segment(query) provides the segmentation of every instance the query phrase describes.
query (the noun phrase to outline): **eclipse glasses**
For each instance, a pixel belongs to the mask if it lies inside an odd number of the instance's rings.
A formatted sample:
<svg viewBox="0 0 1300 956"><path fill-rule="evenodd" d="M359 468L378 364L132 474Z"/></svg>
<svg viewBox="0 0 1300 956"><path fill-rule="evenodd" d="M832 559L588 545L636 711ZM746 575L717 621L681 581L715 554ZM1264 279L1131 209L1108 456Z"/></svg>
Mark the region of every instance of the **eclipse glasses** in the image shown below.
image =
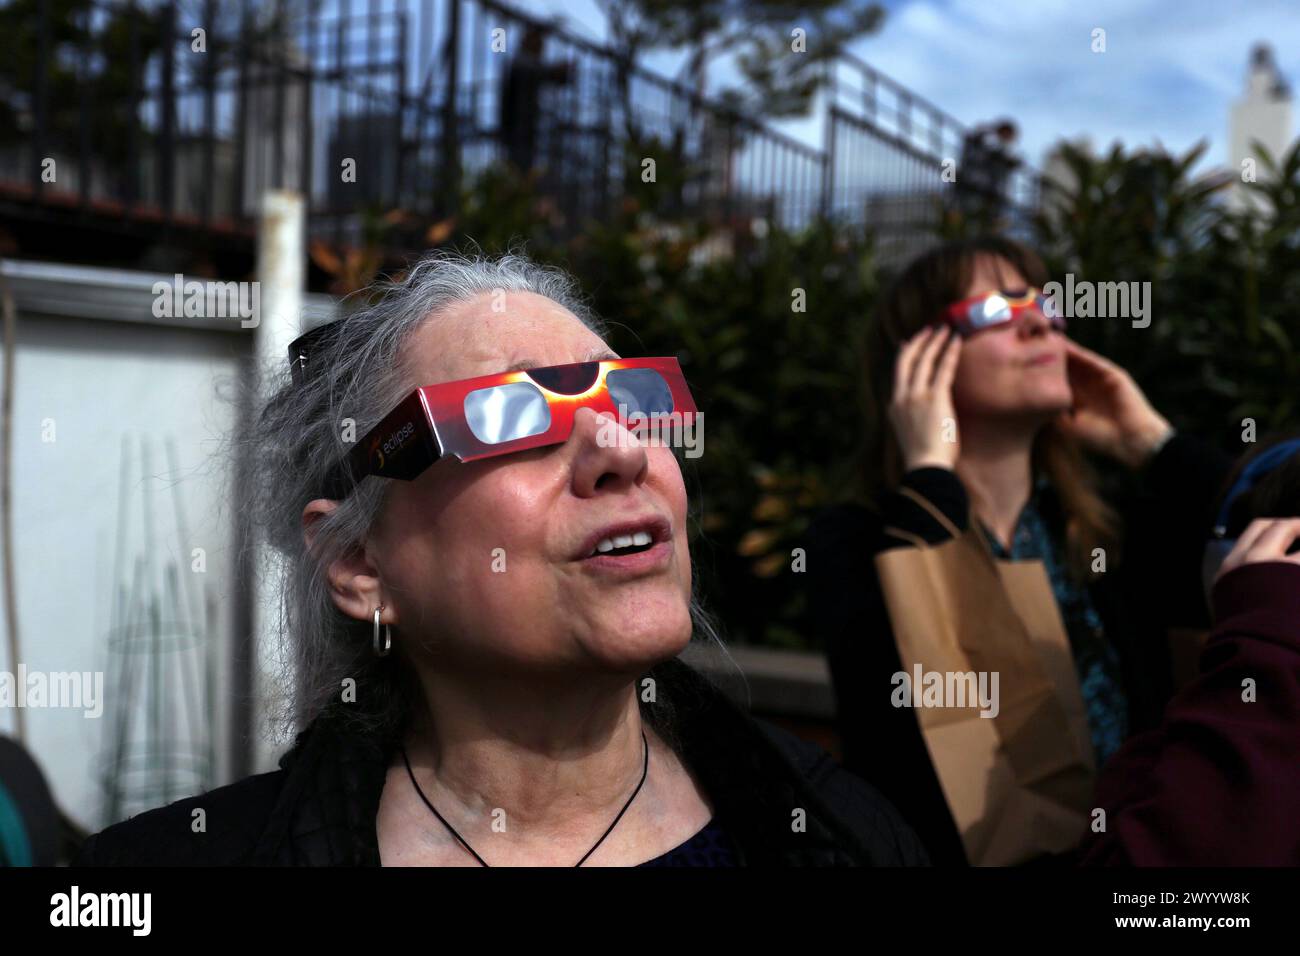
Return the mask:
<svg viewBox="0 0 1300 956"><path fill-rule="evenodd" d="M1023 292L998 291L968 298L952 304L945 311L943 317L946 322L955 327L963 337L969 337L979 332L1011 323L1019 318L1029 309L1037 309L1058 330L1064 330L1066 326L1065 318L1059 314L1051 299L1039 289L1031 287Z"/></svg>
<svg viewBox="0 0 1300 956"><path fill-rule="evenodd" d="M647 357L589 361L482 375L460 380L418 387L402 400L343 457L327 477L323 494L338 501L369 475L410 481L441 458L452 455L465 463L564 442L570 436L578 408L612 413L632 431L658 417L676 414L689 422L698 411L676 357ZM303 384L310 375L312 346L319 343L324 326L296 339L288 349L294 383Z"/></svg>

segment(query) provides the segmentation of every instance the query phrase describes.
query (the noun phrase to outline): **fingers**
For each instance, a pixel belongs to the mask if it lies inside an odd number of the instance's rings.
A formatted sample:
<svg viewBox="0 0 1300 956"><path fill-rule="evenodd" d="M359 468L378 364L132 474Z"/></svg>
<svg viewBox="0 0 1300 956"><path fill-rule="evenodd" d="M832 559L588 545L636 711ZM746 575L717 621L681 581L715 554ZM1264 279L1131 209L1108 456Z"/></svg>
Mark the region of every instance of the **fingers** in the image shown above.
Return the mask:
<svg viewBox="0 0 1300 956"><path fill-rule="evenodd" d="M961 336L954 333L950 335L946 344L940 361L934 375L933 385L937 390L944 391L951 389L959 362L962 346Z"/></svg>
<svg viewBox="0 0 1300 956"><path fill-rule="evenodd" d="M1276 561L1285 561L1300 564L1300 554L1288 556L1287 551L1300 536L1300 518L1263 518L1252 521L1224 560L1216 577L1216 581L1238 567L1252 563Z"/></svg>
<svg viewBox="0 0 1300 956"><path fill-rule="evenodd" d="M1065 342L1068 358L1076 361L1083 366L1101 373L1114 373L1122 371L1119 366L1097 353L1081 345L1077 342L1067 338Z"/></svg>
<svg viewBox="0 0 1300 956"><path fill-rule="evenodd" d="M893 388L893 401L896 405L909 390L912 371L913 357L930 330L927 329L905 341L900 348L896 359Z"/></svg>
<svg viewBox="0 0 1300 956"><path fill-rule="evenodd" d="M1248 548L1246 559L1250 561L1259 561L1276 560L1285 556L1288 550L1300 534L1300 519L1291 518L1287 519L1264 519L1267 525Z"/></svg>
<svg viewBox="0 0 1300 956"><path fill-rule="evenodd" d="M918 374L918 359L927 345L936 335L938 328L934 326L928 326L905 342L900 349L895 368L893 399L896 404L913 392L914 382Z"/></svg>
<svg viewBox="0 0 1300 956"><path fill-rule="evenodd" d="M919 395L930 390L934 381L936 365L939 356L954 334L949 326L944 326L930 335L917 358L914 366L910 389L912 395Z"/></svg>
<svg viewBox="0 0 1300 956"><path fill-rule="evenodd" d="M1274 519L1258 518L1251 521L1247 527L1238 538L1234 551L1239 551L1244 555L1255 543L1273 524Z"/></svg>

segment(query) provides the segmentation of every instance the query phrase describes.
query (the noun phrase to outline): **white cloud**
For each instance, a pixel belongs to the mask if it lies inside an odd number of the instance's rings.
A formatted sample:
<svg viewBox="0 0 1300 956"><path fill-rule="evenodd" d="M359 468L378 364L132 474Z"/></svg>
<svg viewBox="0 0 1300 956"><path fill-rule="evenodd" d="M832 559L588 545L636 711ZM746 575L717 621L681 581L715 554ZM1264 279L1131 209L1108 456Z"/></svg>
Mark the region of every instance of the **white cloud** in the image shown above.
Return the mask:
<svg viewBox="0 0 1300 956"><path fill-rule="evenodd" d="M1118 140L1130 148L1158 143L1181 153L1204 137L1211 143L1203 163L1226 163L1229 108L1243 93L1249 49L1261 39L1272 44L1283 72L1300 89L1300 9L1295 0L1253 0L1248 4L1225 4L1220 0L914 0L889 7L883 30L854 48L865 61L967 124L1010 115L1021 128L1021 149L1037 164L1047 148L1062 138L1088 137L1099 150ZM573 31L598 39L606 32L595 0L533 0L524 7L536 13L563 13ZM820 146L821 126L809 120L780 125L801 139ZM661 50L646 61L650 68L673 74L681 54ZM1106 31L1107 52L1091 53L1092 31L1099 26ZM715 67L714 80L732 84L736 71L721 61Z"/></svg>
<svg viewBox="0 0 1300 956"><path fill-rule="evenodd" d="M1260 39L1272 43L1284 74L1295 77L1300 56L1300 13L1284 0L1261 0L1237 10L1204 0L1091 0L1087 5L1055 0L948 0L920 0L891 10L883 32L858 44L861 58L968 124L1010 114L1021 125L1021 146L1035 162L1057 139L1087 134L1102 148L1117 139L1132 147L1160 142L1180 153L1202 137L1210 139L1209 163L1225 161L1229 105L1242 94L1250 47ZM1091 53L1092 29L1106 30L1106 53Z"/></svg>

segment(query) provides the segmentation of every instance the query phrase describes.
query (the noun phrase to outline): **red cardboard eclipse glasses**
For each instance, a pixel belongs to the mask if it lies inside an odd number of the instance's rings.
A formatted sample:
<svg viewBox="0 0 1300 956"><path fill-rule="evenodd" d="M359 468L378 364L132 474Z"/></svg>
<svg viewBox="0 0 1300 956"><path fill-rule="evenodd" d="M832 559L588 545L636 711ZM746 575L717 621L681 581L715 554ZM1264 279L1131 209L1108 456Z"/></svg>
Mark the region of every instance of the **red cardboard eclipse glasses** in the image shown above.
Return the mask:
<svg viewBox="0 0 1300 956"><path fill-rule="evenodd" d="M965 339L985 329L998 327L1014 321L1030 309L1037 309L1058 330L1065 330L1066 322L1051 298L1038 289L1030 288L1022 292L1003 291L987 293L959 301L948 306L943 315L945 321L956 328Z"/></svg>
<svg viewBox="0 0 1300 956"><path fill-rule="evenodd" d="M621 422L633 421L630 431L658 416L678 414L689 423L698 411L676 357L649 357L600 360L496 373L416 388L358 442L330 473L323 488L325 496L339 501L368 475L412 481L437 460L449 455L468 462L563 442L570 436L578 407L615 414ZM302 336L289 347L291 367L296 383L304 382L309 359Z"/></svg>

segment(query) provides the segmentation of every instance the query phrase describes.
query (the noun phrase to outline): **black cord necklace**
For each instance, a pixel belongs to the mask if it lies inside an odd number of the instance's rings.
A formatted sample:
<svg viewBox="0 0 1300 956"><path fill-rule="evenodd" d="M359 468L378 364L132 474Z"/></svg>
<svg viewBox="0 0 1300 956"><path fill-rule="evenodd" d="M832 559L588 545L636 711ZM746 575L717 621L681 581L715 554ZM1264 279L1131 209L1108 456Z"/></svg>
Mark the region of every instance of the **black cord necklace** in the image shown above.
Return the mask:
<svg viewBox="0 0 1300 956"><path fill-rule="evenodd" d="M400 748L408 774L417 793L425 804L436 817L479 863L485 867L489 866L439 812L434 807L418 784L403 744ZM606 831L596 843L574 866L580 866L603 842L621 819L641 789L646 779L648 771L648 740L642 730L643 747L644 751L642 777L635 790Z"/></svg>

